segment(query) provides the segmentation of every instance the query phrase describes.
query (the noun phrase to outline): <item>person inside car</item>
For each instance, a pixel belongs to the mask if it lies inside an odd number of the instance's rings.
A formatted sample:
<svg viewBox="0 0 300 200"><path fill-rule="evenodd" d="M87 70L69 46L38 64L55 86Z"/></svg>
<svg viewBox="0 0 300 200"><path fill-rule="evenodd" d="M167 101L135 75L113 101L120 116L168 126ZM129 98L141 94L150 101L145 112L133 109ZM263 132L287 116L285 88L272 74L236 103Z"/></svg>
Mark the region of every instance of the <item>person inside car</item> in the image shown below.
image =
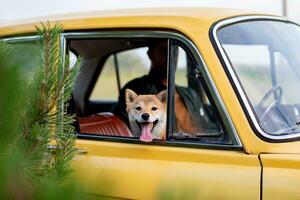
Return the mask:
<svg viewBox="0 0 300 200"><path fill-rule="evenodd" d="M117 104L113 107L112 112L120 118L129 126L128 115L126 111L125 94L125 89L130 89L134 91L139 95L144 94L157 94L163 90L167 90L167 60L168 48L167 41L162 39L157 39L152 41L150 45L147 53L149 58L151 62L151 66L150 70L148 74L130 81L121 89ZM191 134L195 134L203 131L204 130L219 130L219 126L213 122L210 117L211 115L206 113L202 101L197 93L193 89L175 85L175 120L176 128L177 132L182 132ZM178 49L174 55L177 55Z"/></svg>

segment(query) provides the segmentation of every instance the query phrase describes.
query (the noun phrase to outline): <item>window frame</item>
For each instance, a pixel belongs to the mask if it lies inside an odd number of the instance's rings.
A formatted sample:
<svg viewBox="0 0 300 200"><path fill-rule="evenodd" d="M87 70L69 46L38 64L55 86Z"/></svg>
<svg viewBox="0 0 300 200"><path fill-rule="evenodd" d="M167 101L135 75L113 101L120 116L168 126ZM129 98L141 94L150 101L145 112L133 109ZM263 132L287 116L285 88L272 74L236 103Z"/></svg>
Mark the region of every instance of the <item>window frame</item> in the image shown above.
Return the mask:
<svg viewBox="0 0 300 200"><path fill-rule="evenodd" d="M224 132L230 135L233 143L229 145L223 144L216 144L200 143L189 141L190 142L176 141L154 141L148 145L176 146L203 148L238 150L243 150L242 145L225 105L220 96L202 56L199 51L193 43L193 42L178 32L161 30L145 30L141 31L137 30L104 30L102 31L80 32L69 32L61 34L62 51L65 55L68 49L67 46L67 41L73 39L79 39L116 38L134 38L132 39L141 38L164 38L169 40L167 41L178 41L186 47L197 64L198 69L208 88L210 94L222 121L225 127ZM78 139L90 139L104 141L121 142L142 144L146 144L135 138L127 138L108 136L90 135L78 133L77 136ZM168 105L168 119L173 114L172 107ZM169 121L167 124L167 134L169 134L172 128ZM174 74L174 69L168 68L168 76ZM168 98L170 98L175 91L172 89L168 91ZM171 88L173 80L169 78Z"/></svg>
<svg viewBox="0 0 300 200"><path fill-rule="evenodd" d="M28 36L16 36L0 38L0 40L6 42L10 43L25 42L36 41L41 39L41 36L35 35L30 35Z"/></svg>
<svg viewBox="0 0 300 200"><path fill-rule="evenodd" d="M204 101L205 101L204 97L208 98L206 100L208 101L212 108L215 114L216 119L217 117L218 124L221 128L221 132L217 134L222 137L222 135L227 133L227 131L223 130L225 126L222 119L221 120L220 114L217 109L214 101L210 93L206 82L203 77L201 72L199 70L199 66L195 60L188 47L184 46L184 44L181 44L180 41L175 41L173 40L170 45L170 49L172 49L172 46L176 46L181 48L185 51L186 55L186 57L190 59L190 61L195 68L193 69L192 69L196 79L200 82L201 86L201 91L205 96L206 97L202 96L200 98ZM175 119L175 103L174 99L175 93L174 94L176 83L176 69L175 71L173 68L171 77L172 76L174 81L170 82L172 83L172 91L173 91L171 95L173 97L172 100L172 107L173 105L172 114L172 120L174 123ZM173 124L171 134L178 133L175 129L175 124ZM230 134L229 139L234 142L234 138L230 137ZM175 66L177 65L173 62L171 66ZM207 136L210 137L214 138L214 136ZM201 140L201 136L199 139ZM169 56L172 57L172 56L173 55ZM205 137L206 136L202 137L205 138Z"/></svg>
<svg viewBox="0 0 300 200"><path fill-rule="evenodd" d="M254 15L252 16L240 16L221 20L215 23L211 28L209 33L210 35L210 39L218 56L235 92L247 118L250 125L255 134L261 139L268 142L274 143L285 142L289 142L299 140L300 136L300 133L296 134L275 136L271 135L266 132L262 130L255 116L255 113L248 98L238 77L234 70L234 68L231 63L217 36L219 30L224 27L239 23L247 22L252 21L263 21L261 20L270 21L275 21L285 23L290 23L299 26L299 24L290 21L285 18L272 16L262 16Z"/></svg>

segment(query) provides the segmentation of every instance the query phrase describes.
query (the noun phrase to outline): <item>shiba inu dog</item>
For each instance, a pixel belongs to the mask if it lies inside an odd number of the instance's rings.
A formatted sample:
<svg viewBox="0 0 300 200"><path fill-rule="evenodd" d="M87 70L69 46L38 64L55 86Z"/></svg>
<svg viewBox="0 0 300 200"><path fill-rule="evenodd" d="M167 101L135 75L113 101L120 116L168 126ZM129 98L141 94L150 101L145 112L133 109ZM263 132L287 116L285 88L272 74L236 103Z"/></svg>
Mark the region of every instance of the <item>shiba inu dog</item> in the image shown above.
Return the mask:
<svg viewBox="0 0 300 200"><path fill-rule="evenodd" d="M140 137L140 140L146 142L150 142L154 139L166 139L166 90L161 92L156 95L139 95L130 89L126 89L125 93L126 105L126 110L128 115L130 126L133 136Z"/></svg>

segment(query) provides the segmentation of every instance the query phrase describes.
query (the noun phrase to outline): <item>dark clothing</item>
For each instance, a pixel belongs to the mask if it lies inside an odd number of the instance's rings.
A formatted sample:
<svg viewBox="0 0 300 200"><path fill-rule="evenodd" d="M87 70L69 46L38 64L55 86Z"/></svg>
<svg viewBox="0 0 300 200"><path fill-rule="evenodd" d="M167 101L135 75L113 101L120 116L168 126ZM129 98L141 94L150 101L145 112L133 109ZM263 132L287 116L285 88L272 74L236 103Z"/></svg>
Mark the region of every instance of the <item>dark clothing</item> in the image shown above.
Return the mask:
<svg viewBox="0 0 300 200"><path fill-rule="evenodd" d="M175 88L186 107L188 111L191 115L195 125L198 125L203 130L208 133L211 132L219 132L220 128L213 118L206 105L205 107L199 96L193 89L179 86L176 86ZM137 93L138 95L145 94L156 94L161 91L166 89L166 86L160 81L156 81L156 79L151 77L151 74L150 74L133 80L129 82L121 89L118 103L113 108L112 112L119 117L129 126L128 115L126 111L125 90L130 89Z"/></svg>
<svg viewBox="0 0 300 200"><path fill-rule="evenodd" d="M193 89L180 86L175 86L175 89L179 95L182 99L187 109L191 115L193 119L195 124L207 133L212 132L219 132L220 128L218 124L216 118L215 120L214 115L211 110L208 106L203 104L203 102L197 93Z"/></svg>

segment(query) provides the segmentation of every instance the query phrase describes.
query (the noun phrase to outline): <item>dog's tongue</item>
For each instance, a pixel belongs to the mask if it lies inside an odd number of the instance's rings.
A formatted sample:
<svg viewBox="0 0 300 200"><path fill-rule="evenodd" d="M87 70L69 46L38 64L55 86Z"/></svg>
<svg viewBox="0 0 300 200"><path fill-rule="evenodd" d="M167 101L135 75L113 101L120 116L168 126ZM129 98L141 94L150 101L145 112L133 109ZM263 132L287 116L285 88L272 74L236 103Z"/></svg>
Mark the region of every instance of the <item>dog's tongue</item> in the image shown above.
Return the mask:
<svg viewBox="0 0 300 200"><path fill-rule="evenodd" d="M144 142L151 142L153 140L153 136L151 135L151 131L153 124L154 123L142 123L141 126L142 131L141 132L140 140Z"/></svg>

